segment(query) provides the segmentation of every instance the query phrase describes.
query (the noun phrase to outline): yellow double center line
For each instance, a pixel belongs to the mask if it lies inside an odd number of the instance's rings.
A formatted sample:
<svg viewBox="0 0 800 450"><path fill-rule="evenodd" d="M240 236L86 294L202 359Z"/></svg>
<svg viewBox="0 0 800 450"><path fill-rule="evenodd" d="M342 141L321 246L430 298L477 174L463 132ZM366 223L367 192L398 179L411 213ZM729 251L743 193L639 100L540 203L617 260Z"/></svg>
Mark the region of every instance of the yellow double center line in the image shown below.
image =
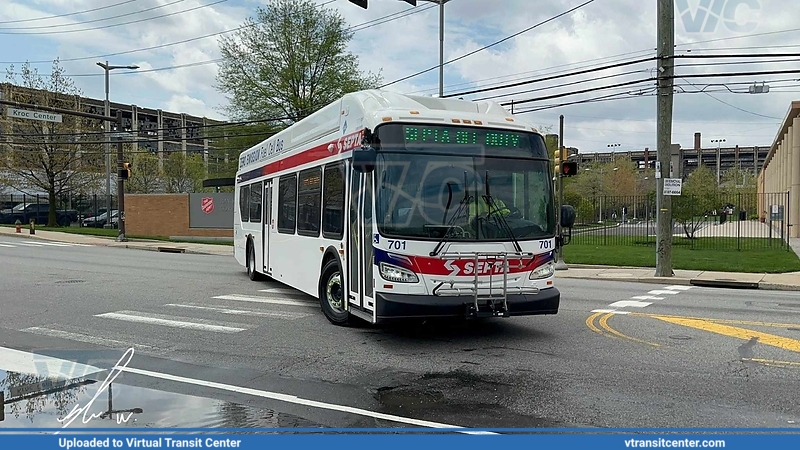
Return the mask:
<svg viewBox="0 0 800 450"><path fill-rule="evenodd" d="M599 312L592 315L586 319L586 325L593 331L599 334L604 335L609 334L613 337L621 338L635 342L644 344L656 347L660 347L660 344L649 342L626 335L612 328L608 323L609 318L615 314L611 313L607 313ZM599 327L594 324L596 319Z"/></svg>

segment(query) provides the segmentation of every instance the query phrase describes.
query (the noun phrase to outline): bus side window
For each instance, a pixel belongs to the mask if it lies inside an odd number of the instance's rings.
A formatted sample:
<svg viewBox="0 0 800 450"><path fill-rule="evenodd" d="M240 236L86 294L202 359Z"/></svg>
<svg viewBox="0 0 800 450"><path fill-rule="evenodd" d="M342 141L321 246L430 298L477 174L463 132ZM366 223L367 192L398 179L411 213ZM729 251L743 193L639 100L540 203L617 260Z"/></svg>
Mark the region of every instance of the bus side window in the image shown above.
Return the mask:
<svg viewBox="0 0 800 450"><path fill-rule="evenodd" d="M294 174L286 176L280 178L279 185L278 214L278 232L285 234L294 234L296 226L297 198L297 175Z"/></svg>
<svg viewBox="0 0 800 450"><path fill-rule="evenodd" d="M320 230L320 220L322 193L321 187L322 179L322 167L317 167L300 172L298 191L297 210L297 226L298 234L311 237L318 237Z"/></svg>
<svg viewBox="0 0 800 450"><path fill-rule="evenodd" d="M240 213L241 222L248 222L250 214L249 201L250 185L246 186L242 186L240 189L239 207Z"/></svg>
<svg viewBox="0 0 800 450"><path fill-rule="evenodd" d="M250 185L250 201L249 205L250 211L250 222L261 223L262 209L263 186L263 182L259 182Z"/></svg>
<svg viewBox="0 0 800 450"><path fill-rule="evenodd" d="M344 163L340 163L330 164L325 167L323 187L324 192L323 197L323 210L322 227L323 237L330 239L340 240L343 238L344 224L344 214L343 214L345 194L344 169Z"/></svg>

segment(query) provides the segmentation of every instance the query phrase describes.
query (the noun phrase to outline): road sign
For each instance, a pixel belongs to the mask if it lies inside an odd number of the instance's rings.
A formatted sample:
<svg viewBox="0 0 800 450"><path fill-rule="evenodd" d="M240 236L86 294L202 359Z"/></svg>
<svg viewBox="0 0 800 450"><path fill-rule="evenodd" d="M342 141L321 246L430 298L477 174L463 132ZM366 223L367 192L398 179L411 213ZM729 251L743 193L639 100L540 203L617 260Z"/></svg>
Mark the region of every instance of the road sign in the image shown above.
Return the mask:
<svg viewBox="0 0 800 450"><path fill-rule="evenodd" d="M679 178L664 178L664 189L663 194L669 196L680 196L682 188L682 180Z"/></svg>
<svg viewBox="0 0 800 450"><path fill-rule="evenodd" d="M8 117L15 118L44 121L58 123L62 123L62 115L50 113L34 111L24 110L13 108L6 108L6 114Z"/></svg>

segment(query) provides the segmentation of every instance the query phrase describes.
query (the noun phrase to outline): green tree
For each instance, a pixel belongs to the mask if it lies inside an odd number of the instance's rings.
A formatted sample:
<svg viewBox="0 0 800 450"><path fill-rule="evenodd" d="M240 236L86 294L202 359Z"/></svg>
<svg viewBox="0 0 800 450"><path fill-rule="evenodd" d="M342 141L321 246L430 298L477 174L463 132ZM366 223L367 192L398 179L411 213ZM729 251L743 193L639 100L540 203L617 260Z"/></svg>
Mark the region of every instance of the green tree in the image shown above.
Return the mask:
<svg viewBox="0 0 800 450"><path fill-rule="evenodd" d="M203 189L202 182L205 177L205 167L204 162L200 156L196 155L185 155L181 152L173 152L164 160L163 167L164 179L166 191L170 193L189 193L201 191Z"/></svg>
<svg viewBox="0 0 800 450"><path fill-rule="evenodd" d="M49 202L48 226L65 225L57 223L57 197L67 191L79 192L97 180L97 167L88 161L91 155L102 155L102 150L98 144L80 144L74 133L100 129L98 121L62 113L62 122L51 122L0 117L0 127L9 135L4 154L0 159L0 171L5 171L15 187L22 189L39 189L47 193ZM17 71L13 65L8 68L6 78L8 82L2 89L5 99L25 103L71 110L77 109L81 92L70 78L64 75L64 70L56 59L48 76L42 76L26 62Z"/></svg>
<svg viewBox="0 0 800 450"><path fill-rule="evenodd" d="M209 150L208 177L213 178L226 178L234 177L238 167L238 159L240 154L267 139L279 131L280 127L267 123L248 123L209 128L208 135L215 143L215 147Z"/></svg>
<svg viewBox="0 0 800 450"><path fill-rule="evenodd" d="M696 232L708 225L707 215L721 206L719 202L719 196L720 190L717 184L716 176L712 170L705 166L701 165L691 172L682 185L681 196L672 197L672 217L674 221L682 225L687 238L694 239Z"/></svg>
<svg viewBox="0 0 800 450"><path fill-rule="evenodd" d="M159 161L157 155L149 152L144 153L136 153L126 159L132 163L131 169L132 173L130 178L125 182L126 192L138 194L148 194L161 192L163 188L163 181L162 172L159 166Z"/></svg>
<svg viewBox="0 0 800 450"><path fill-rule="evenodd" d="M230 36L222 37L219 42L222 59L217 80L217 88L228 96L229 106L225 109L233 120L261 120L267 118L293 118L277 121L286 125L309 115L318 109L334 101L346 93L376 87L381 81L380 75L361 73L357 56L347 51L347 46L353 35L342 16L336 11L319 6L310 0L275 0L265 7L257 9L255 18L248 18L240 29Z"/></svg>

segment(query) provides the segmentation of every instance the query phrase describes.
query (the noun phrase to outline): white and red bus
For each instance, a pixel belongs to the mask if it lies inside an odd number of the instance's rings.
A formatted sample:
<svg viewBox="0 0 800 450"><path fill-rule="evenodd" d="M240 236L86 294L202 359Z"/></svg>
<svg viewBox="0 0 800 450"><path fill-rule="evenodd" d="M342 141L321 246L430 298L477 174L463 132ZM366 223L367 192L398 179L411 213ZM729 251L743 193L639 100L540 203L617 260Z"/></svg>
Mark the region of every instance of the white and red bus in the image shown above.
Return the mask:
<svg viewBox="0 0 800 450"><path fill-rule="evenodd" d="M374 90L350 93L241 154L236 178L234 219L235 259L245 267L251 280L272 279L320 299L321 309L332 324L346 325L355 317L373 323L405 318L480 317L557 314L561 295L554 285L554 249L563 242L557 228L552 169L543 136L494 102L480 102L407 95Z"/></svg>

